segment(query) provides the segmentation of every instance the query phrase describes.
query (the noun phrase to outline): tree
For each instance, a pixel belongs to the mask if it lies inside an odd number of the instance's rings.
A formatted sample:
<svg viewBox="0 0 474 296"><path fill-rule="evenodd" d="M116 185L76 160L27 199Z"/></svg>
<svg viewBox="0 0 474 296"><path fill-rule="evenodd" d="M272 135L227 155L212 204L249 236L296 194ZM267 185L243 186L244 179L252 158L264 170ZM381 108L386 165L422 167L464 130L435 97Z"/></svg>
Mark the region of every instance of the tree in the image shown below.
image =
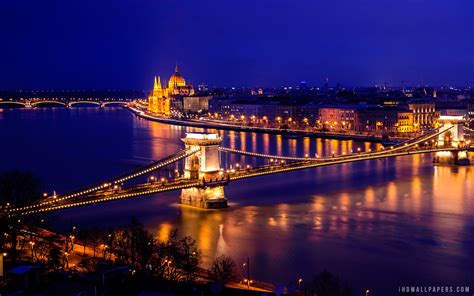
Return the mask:
<svg viewBox="0 0 474 296"><path fill-rule="evenodd" d="M332 296L337 294L338 286L337 280L334 277L331 273L325 270L324 271L317 275L314 280L315 290L317 295L324 296Z"/></svg>
<svg viewBox="0 0 474 296"><path fill-rule="evenodd" d="M78 233L78 238L83 244L83 256L87 255L86 254L86 250L87 244L89 242L90 232L88 229L80 229L80 231Z"/></svg>
<svg viewBox="0 0 474 296"><path fill-rule="evenodd" d="M178 236L177 230L173 230L166 241L154 242L153 251L149 260L153 275L159 280L182 281L184 280L189 281L193 280L195 274L201 259L201 253L198 248L195 240L188 236L180 239Z"/></svg>
<svg viewBox="0 0 474 296"><path fill-rule="evenodd" d="M102 237L102 232L98 229L94 229L90 231L90 233L89 240L92 242L93 246L93 257L95 258L98 245L99 245Z"/></svg>
<svg viewBox="0 0 474 296"><path fill-rule="evenodd" d="M79 271L84 272L92 272L96 271L96 268L98 263L98 259L96 258L90 258L90 257L82 260L78 263L78 267Z"/></svg>
<svg viewBox="0 0 474 296"><path fill-rule="evenodd" d="M0 174L0 205L2 210L14 205L31 202L40 198L40 181L29 172L9 171ZM4 235L0 243L5 247L9 242L10 248L9 252L14 263L17 258L17 245L19 232L24 226L24 222L20 219L12 217L8 217L7 215L2 215L1 220L2 228Z"/></svg>
<svg viewBox="0 0 474 296"><path fill-rule="evenodd" d="M229 256L221 255L215 259L212 265L212 276L215 281L222 282L224 285L230 281L235 279L237 276L236 264L234 260Z"/></svg>
<svg viewBox="0 0 474 296"><path fill-rule="evenodd" d="M27 203L35 200L41 198L40 189L40 182L31 172L9 171L0 174L0 203L3 204L9 203L11 205L17 205L23 203Z"/></svg>
<svg viewBox="0 0 474 296"><path fill-rule="evenodd" d="M56 272L59 268L60 264L60 249L56 248L52 248L50 251L49 258L49 267L55 270Z"/></svg>
<svg viewBox="0 0 474 296"><path fill-rule="evenodd" d="M193 281L194 275L197 270L201 257L200 251L198 250L196 242L192 237L188 236L182 238L179 242L180 257L178 262L178 266L183 270L185 279L187 281Z"/></svg>

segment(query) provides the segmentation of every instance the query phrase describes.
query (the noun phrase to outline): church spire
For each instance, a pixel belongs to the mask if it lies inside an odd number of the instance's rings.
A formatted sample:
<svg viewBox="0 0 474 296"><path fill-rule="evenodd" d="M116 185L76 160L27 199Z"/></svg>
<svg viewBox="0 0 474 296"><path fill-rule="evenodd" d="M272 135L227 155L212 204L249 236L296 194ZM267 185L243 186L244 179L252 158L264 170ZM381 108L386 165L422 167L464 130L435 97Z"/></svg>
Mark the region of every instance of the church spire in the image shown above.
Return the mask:
<svg viewBox="0 0 474 296"><path fill-rule="evenodd" d="M160 91L162 90L161 79L160 81L160 77L159 75L157 79L157 76L155 76L154 79L154 86L153 88L156 92L156 90Z"/></svg>
<svg viewBox="0 0 474 296"><path fill-rule="evenodd" d="M180 72L178 70L178 64L176 61L175 68L175 73L176 73Z"/></svg>
<svg viewBox="0 0 474 296"><path fill-rule="evenodd" d="M158 90L160 90L161 92L162 88L160 76L158 76L158 83L157 81L158 86Z"/></svg>

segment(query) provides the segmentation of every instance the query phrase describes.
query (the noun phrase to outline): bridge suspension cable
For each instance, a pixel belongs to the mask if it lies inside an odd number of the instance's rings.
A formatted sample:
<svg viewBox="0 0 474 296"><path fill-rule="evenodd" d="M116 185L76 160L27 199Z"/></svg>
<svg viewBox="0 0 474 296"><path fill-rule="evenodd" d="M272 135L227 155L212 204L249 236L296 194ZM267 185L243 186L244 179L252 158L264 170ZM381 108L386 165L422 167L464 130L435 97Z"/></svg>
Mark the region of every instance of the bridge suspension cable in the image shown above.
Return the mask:
<svg viewBox="0 0 474 296"><path fill-rule="evenodd" d="M22 211L26 209L34 209L42 206L75 198L90 194L99 190L107 189L109 187L141 176L164 167L198 152L200 149L183 149L174 154L168 156L143 167L101 183L90 186L78 191L54 198L50 198L41 200L37 203L31 205L12 208L10 210L11 212Z"/></svg>
<svg viewBox="0 0 474 296"><path fill-rule="evenodd" d="M435 148L415 150L398 151L386 150L384 154L380 155L357 155L357 157L347 158L343 159L339 158L327 159L325 161L317 162L297 162L263 166L249 169L243 169L230 174L229 175L229 180L231 181L248 178L285 172L331 165L349 163L360 161L393 157L427 153L432 153L440 151L458 151L460 148L450 147L444 147L442 148Z"/></svg>
<svg viewBox="0 0 474 296"><path fill-rule="evenodd" d="M265 154L252 152L245 151L229 148L223 147L219 147L219 150L224 152L233 153L249 156L265 158L277 159L280 160L301 161L321 161L321 158L303 157L296 157L282 156Z"/></svg>
<svg viewBox="0 0 474 296"><path fill-rule="evenodd" d="M297 161L316 161L320 162L328 159L332 159L336 158L341 159L348 159L360 156L361 155L373 155L386 154L388 150L394 152L407 149L412 147L418 144L426 141L452 128L452 126L441 130L441 128L431 133L425 134L418 137L402 143L393 146L388 149L384 149L379 151L370 151L358 153L357 154L341 155L329 157L314 158L312 157L295 157L274 155L252 152L223 147L219 147L219 150L230 153L234 153L249 156L266 158L282 160Z"/></svg>
<svg viewBox="0 0 474 296"><path fill-rule="evenodd" d="M74 207L88 205L105 202L136 197L157 193L199 186L201 182L193 180L190 180L185 182L172 182L168 184L137 186L129 188L126 191L108 195L87 196L89 199L74 200L70 200L66 203L44 204L40 207L34 208L26 208L22 210L14 212L13 215L20 216L53 211Z"/></svg>
<svg viewBox="0 0 474 296"><path fill-rule="evenodd" d="M468 131L469 132L474 132L474 129L472 129L468 127L464 126L463 129Z"/></svg>

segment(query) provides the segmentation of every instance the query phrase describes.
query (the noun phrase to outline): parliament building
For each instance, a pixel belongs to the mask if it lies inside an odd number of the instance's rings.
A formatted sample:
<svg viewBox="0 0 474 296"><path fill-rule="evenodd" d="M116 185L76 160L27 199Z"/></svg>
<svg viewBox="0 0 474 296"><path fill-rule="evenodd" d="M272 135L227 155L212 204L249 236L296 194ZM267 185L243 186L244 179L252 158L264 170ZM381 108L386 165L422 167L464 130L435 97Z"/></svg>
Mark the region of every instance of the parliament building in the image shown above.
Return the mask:
<svg viewBox="0 0 474 296"><path fill-rule="evenodd" d="M164 116L170 116L172 112L175 101L180 99L184 97L193 96L195 92L192 85L187 85L185 80L183 76L179 73L177 64L174 73L170 77L167 84L162 85L161 80L159 76L154 78L154 84L153 89L148 98L148 111L157 115Z"/></svg>

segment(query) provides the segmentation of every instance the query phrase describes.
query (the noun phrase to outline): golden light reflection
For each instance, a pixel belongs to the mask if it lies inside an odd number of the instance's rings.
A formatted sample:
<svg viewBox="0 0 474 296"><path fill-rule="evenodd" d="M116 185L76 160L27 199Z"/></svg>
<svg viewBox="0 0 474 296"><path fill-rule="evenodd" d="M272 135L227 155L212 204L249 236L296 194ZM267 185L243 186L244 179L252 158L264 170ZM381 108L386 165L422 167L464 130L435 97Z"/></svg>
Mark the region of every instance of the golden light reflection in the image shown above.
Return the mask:
<svg viewBox="0 0 474 296"><path fill-rule="evenodd" d="M396 182L389 182L389 184L387 186L386 200L385 201L388 210L395 211L397 210L397 185L394 183Z"/></svg>
<svg viewBox="0 0 474 296"><path fill-rule="evenodd" d="M240 143L240 150L247 151L247 147L246 134L245 132L241 132L239 133ZM253 151L252 149L251 151Z"/></svg>
<svg viewBox="0 0 474 296"><path fill-rule="evenodd" d="M251 142L252 150L250 151L257 151L257 133L251 133Z"/></svg>
<svg viewBox="0 0 474 296"><path fill-rule="evenodd" d="M315 155L311 155L310 152L310 146L311 142L309 137L304 137L303 142L304 155L307 155L312 157Z"/></svg>
<svg viewBox="0 0 474 296"><path fill-rule="evenodd" d="M297 140L289 140L289 151L288 155L293 156L298 156L296 150L297 152Z"/></svg>
<svg viewBox="0 0 474 296"><path fill-rule="evenodd" d="M421 178L417 176L416 175L411 183L412 184L411 189L411 195L413 195L408 198L405 198L405 204L409 205L412 211L417 212L421 212L422 210L422 201L423 197L422 190L422 185ZM406 208L405 208L405 210L411 210Z"/></svg>
<svg viewBox="0 0 474 296"><path fill-rule="evenodd" d="M366 151L366 152L370 150L371 148L371 143L369 142L364 142L364 151Z"/></svg>
<svg viewBox="0 0 474 296"><path fill-rule="evenodd" d="M232 130L230 130L229 133L229 147L233 149L237 149L236 144L236 139L235 141L236 136L236 132Z"/></svg>
<svg viewBox="0 0 474 296"><path fill-rule="evenodd" d="M452 213L465 213L470 207L465 205L468 203L467 185L474 180L471 167L435 166L435 172L433 180L433 211Z"/></svg>
<svg viewBox="0 0 474 296"><path fill-rule="evenodd" d="M264 152L262 153L269 154L270 152L270 135L268 134L263 134L263 148Z"/></svg>
<svg viewBox="0 0 474 296"><path fill-rule="evenodd" d="M163 223L159 225L158 234L158 235L157 239L160 241L165 241L168 239L173 228L173 227L171 224L167 223Z"/></svg>
<svg viewBox="0 0 474 296"><path fill-rule="evenodd" d="M420 167L421 159L423 156L419 154L417 154L412 156L412 168L413 174L415 174L416 175Z"/></svg>
<svg viewBox="0 0 474 296"><path fill-rule="evenodd" d="M276 135L276 154L278 155L282 155L282 136L280 135Z"/></svg>
<svg viewBox="0 0 474 296"><path fill-rule="evenodd" d="M341 210L348 211L351 206L351 199L349 194L344 192L340 194L339 199L339 207Z"/></svg>
<svg viewBox="0 0 474 296"><path fill-rule="evenodd" d="M323 152L323 143L321 138L318 138L314 141L316 141L316 152L317 156L321 157L325 156Z"/></svg>
<svg viewBox="0 0 474 296"><path fill-rule="evenodd" d="M150 158L155 159L159 159L175 152L181 149L181 143L170 139L180 138L182 134L182 127L172 126L166 125L156 122L147 121L148 125L148 130L150 133L150 137L152 140L150 144L151 151ZM135 142L139 145L134 149L137 151L134 155L142 157L143 146L143 142ZM141 138L138 134L136 138Z"/></svg>
<svg viewBox="0 0 474 296"><path fill-rule="evenodd" d="M324 205L323 200L324 202L325 197L321 196L316 196L313 198L312 207L313 211L316 212L322 212L324 209Z"/></svg>
<svg viewBox="0 0 474 296"><path fill-rule="evenodd" d="M370 186L366 189L365 194L365 200L366 206L370 208L374 208L376 205L376 197L375 192L373 188L373 187Z"/></svg>

